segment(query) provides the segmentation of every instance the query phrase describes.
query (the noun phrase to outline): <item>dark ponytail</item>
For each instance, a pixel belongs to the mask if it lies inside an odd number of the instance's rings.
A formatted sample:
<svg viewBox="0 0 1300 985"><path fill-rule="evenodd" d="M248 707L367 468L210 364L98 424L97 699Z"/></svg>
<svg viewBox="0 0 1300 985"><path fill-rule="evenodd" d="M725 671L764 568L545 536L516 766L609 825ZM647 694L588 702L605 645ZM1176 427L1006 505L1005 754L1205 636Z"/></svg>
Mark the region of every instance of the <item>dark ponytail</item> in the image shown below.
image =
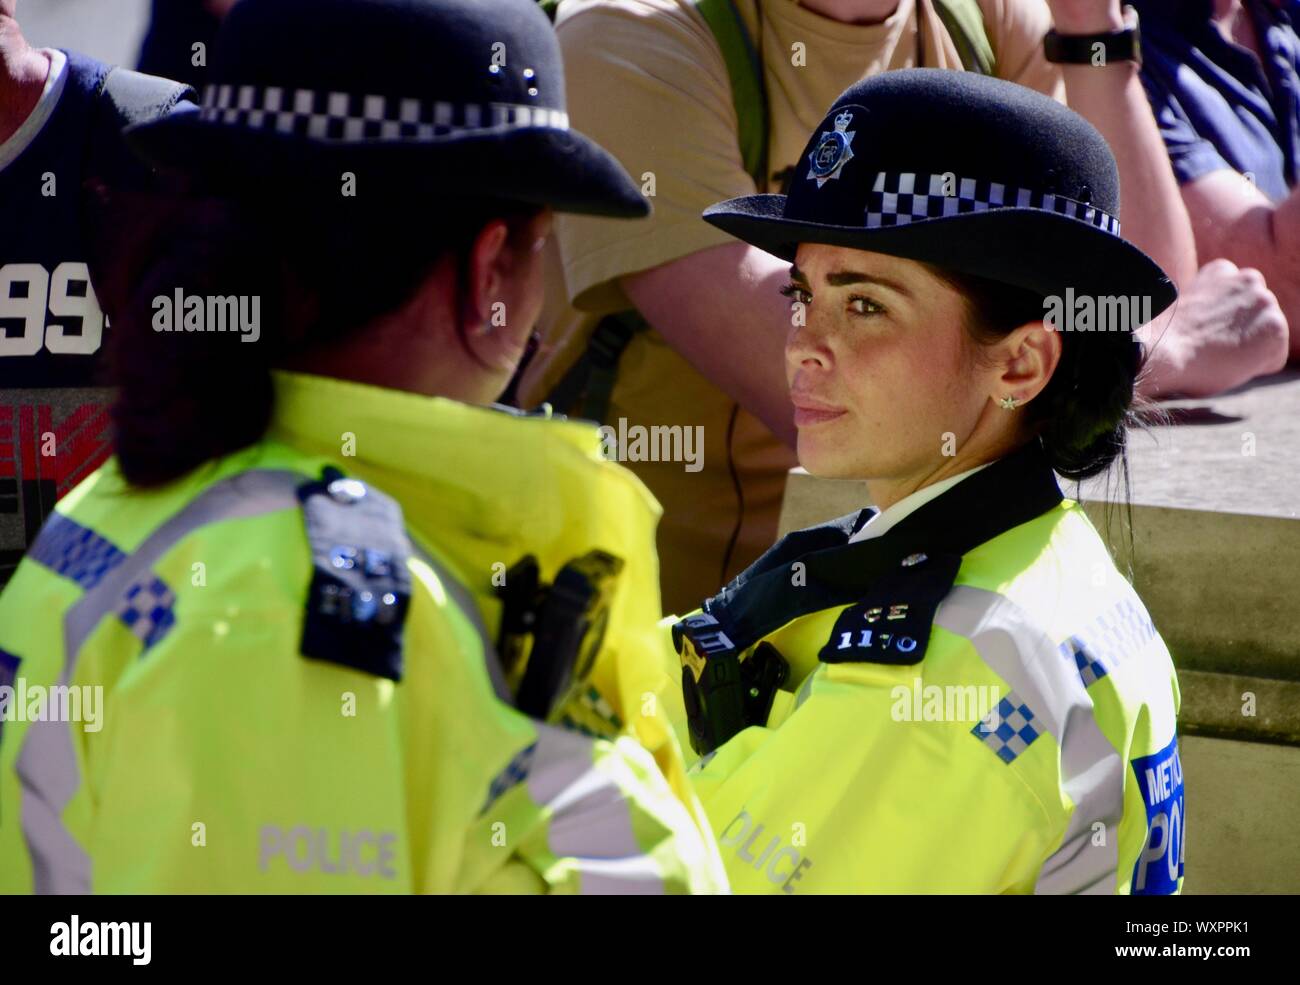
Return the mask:
<svg viewBox="0 0 1300 985"><path fill-rule="evenodd" d="M1141 344L1131 332L1105 339L1075 338L1066 342L1071 358L1063 360L1041 397L1044 406L1037 416L1041 424L1040 436L1058 474L1078 482L1108 471L1116 460L1127 469L1126 442L1129 427L1137 423L1135 383L1142 365Z"/></svg>
<svg viewBox="0 0 1300 985"><path fill-rule="evenodd" d="M179 198L167 202L155 200L140 205L159 210L140 218L152 227L145 242L138 244L148 255L136 258L135 288L121 298L122 311L114 317L108 352L110 372L119 392L113 410L116 452L121 470L131 484L147 488L164 484L202 464L255 442L266 431L272 403L270 369L280 354L286 307L277 257L258 228L238 207L218 200ZM154 298L172 298L178 289L186 296L234 295L259 298L261 338L244 344L239 334L154 332Z"/></svg>
<svg viewBox="0 0 1300 985"><path fill-rule="evenodd" d="M101 264L107 281L103 292L112 325L108 350L112 382L119 388L114 414L116 452L124 476L136 487L155 487L171 481L207 462L258 442L266 432L273 410L271 370L298 351L347 336L408 301L443 254L463 258L477 233L491 217L515 218L536 213L536 208L468 200L448 204L433 220L429 208L414 216L411 200L285 195L210 196L186 187L114 204L119 212L128 211L131 234L117 256ZM155 331L156 298L173 298L178 289L184 296L257 298L261 337L246 343L239 332Z"/></svg>

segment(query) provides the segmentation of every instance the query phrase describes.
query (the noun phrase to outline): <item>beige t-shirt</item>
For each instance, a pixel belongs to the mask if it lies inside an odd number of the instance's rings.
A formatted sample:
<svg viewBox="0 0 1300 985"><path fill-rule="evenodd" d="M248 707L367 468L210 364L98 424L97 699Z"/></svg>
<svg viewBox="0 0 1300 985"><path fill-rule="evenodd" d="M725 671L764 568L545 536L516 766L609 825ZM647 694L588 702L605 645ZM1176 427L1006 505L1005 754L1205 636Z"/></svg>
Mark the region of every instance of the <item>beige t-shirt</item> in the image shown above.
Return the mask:
<svg viewBox="0 0 1300 985"><path fill-rule="evenodd" d="M833 21L787 0L761 0L761 31L758 0L737 0L752 38L761 46L769 104L769 175L760 190L744 169L727 69L712 32L689 0L563 0L555 23L564 58L571 124L606 147L647 191L653 181L653 216L641 222L560 215L547 259L547 301L539 327L544 341L519 390L527 404L540 403L585 345L598 316L631 307L617 279L734 240L699 217L707 206L731 197L780 189L780 175L793 165L836 96L861 78L917 64L917 0L901 0L895 13L878 25L852 25ZM636 337L623 357L609 418L650 425L682 421L705 426L706 450L703 472L684 475L680 466L629 463L665 506L660 546L668 611L692 606L755 558L775 537L781 487L793 457L758 421L743 411L731 422L731 403L669 348L657 332ZM999 75L1064 100L1060 70L1044 61L1041 42L1051 23L1045 0L979 0ZM920 0L924 66L960 69L960 57L929 0ZM744 526L722 570L717 564L734 532L728 513L744 502Z"/></svg>
<svg viewBox="0 0 1300 985"><path fill-rule="evenodd" d="M612 280L732 239L699 219L703 209L723 199L780 188L774 176L793 164L835 98L859 79L916 64L916 0L902 0L894 14L881 24L853 25L832 21L789 0L765 0L761 32L757 31L756 0L739 0L752 37L762 48L770 109L768 185L758 190L744 168L737 140L738 126L724 60L709 28L689 0L563 0L556 25L565 60L570 119L573 125L611 151L638 182L654 177L653 217L639 223L568 215L557 217L557 236L562 252L568 297L585 310L614 311L629 305ZM1051 24L1045 0L979 0L1000 76L1064 100L1060 71L1044 60L1041 41ZM921 0L926 67L961 68L958 54L930 3ZM802 65L795 65L796 44L803 46Z"/></svg>

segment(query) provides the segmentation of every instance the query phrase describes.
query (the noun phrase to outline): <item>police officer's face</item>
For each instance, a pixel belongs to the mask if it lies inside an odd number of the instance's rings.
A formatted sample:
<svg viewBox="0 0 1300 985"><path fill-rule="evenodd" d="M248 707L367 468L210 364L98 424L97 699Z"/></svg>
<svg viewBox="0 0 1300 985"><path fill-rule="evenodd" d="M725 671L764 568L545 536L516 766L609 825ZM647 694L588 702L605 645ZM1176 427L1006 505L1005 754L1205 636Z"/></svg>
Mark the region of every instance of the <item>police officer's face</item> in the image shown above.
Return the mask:
<svg viewBox="0 0 1300 985"><path fill-rule="evenodd" d="M906 487L947 464L975 430L997 385L998 369L979 358L965 328L966 304L958 293L920 263L869 252L818 244L803 244L799 248L786 292L792 299L792 326L786 345L787 377L795 410L799 460L809 472L823 477L881 479Z"/></svg>

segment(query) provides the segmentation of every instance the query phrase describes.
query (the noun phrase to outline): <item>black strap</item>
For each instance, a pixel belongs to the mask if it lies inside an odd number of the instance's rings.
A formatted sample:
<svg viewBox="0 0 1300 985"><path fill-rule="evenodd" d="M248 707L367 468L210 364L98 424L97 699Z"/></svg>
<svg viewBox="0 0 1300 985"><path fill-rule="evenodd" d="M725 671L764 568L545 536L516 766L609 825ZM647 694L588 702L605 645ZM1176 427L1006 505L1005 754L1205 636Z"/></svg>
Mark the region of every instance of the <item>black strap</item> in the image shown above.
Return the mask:
<svg viewBox="0 0 1300 985"><path fill-rule="evenodd" d="M849 544L848 539L873 512L865 511L789 535L702 607L735 651L742 651L798 617L861 600L878 580L899 571L905 560L922 554L935 558L960 557L981 544L1054 508L1063 498L1050 465L1037 439L965 480L908 516L880 537ZM792 564L803 563L800 587L792 588Z"/></svg>
<svg viewBox="0 0 1300 985"><path fill-rule="evenodd" d="M732 91L733 102L739 127L737 140L745 170L755 182L756 190L762 192L768 185L768 134L770 119L763 60L763 13L760 7L756 8L757 37L752 37L734 0L695 0L696 10L707 23L723 58Z"/></svg>
<svg viewBox="0 0 1300 985"><path fill-rule="evenodd" d="M587 346L546 399L557 413L605 423L621 357L633 338L649 326L634 310L604 316L597 325Z"/></svg>

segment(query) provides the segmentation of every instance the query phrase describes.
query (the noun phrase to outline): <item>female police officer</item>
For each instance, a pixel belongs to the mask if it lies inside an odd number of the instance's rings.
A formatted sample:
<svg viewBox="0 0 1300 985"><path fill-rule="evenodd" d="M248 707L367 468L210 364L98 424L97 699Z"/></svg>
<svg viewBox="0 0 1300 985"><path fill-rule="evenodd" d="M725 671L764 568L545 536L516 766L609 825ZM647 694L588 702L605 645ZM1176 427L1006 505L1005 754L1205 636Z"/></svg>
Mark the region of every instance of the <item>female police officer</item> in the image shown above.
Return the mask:
<svg viewBox="0 0 1300 985"><path fill-rule="evenodd" d="M118 290L106 291L116 327L116 457L62 502L0 602L0 683L12 688L0 749L0 886L41 891L456 891L511 888L615 892L716 889L723 881L714 846L699 829L675 744L636 712L645 686L630 671L654 636L653 503L638 483L599 455L596 430L568 422L517 418L485 407L509 381L540 303L539 249L552 207L620 217L646 212L633 183L603 150L566 127L560 58L546 18L530 0L243 0L225 23L202 108L135 129L131 139L149 157L194 179L156 226L145 203L131 221L141 243L123 251ZM79 715L35 714L55 692L78 696ZM482 614L522 662L497 667ZM505 702L575 727L564 730L526 716Z"/></svg>
<svg viewBox="0 0 1300 985"><path fill-rule="evenodd" d="M705 212L708 221L793 263L788 293L795 309L786 351L801 463L816 476L865 479L878 508L792 534L675 628L692 743L704 757L691 774L720 842L734 891L1173 892L1182 875L1182 782L1175 735L1178 690L1171 659L1144 608L1077 503L1062 498L1052 470L1074 479L1101 474L1124 449L1125 424L1141 359L1133 323L1083 326L1081 313L1100 299L1146 300L1155 314L1173 302L1176 292L1154 263L1119 237L1116 165L1100 134L1074 113L1024 88L976 75L913 69L872 78L845 91L811 137L789 196L759 195L724 202Z"/></svg>

